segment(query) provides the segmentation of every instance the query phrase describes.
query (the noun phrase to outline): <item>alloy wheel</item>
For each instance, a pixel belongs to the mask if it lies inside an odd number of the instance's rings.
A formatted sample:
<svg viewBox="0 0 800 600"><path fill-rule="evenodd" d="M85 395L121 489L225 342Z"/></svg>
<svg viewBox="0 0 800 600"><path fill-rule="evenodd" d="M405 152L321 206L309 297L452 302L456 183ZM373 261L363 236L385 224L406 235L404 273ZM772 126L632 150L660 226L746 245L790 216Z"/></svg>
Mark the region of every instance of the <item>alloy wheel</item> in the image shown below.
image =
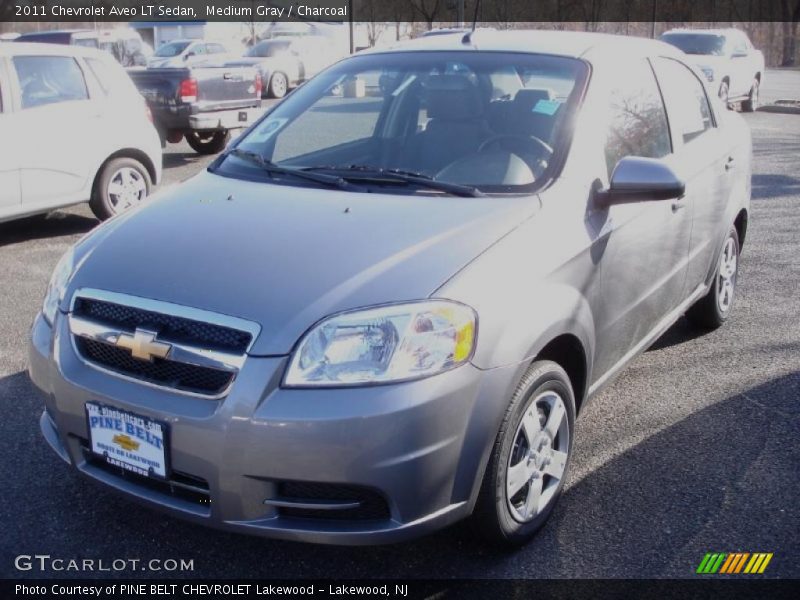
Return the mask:
<svg viewBox="0 0 800 600"><path fill-rule="evenodd" d="M115 172L109 180L107 188L108 197L113 212L117 214L125 211L140 203L147 195L147 184L145 178L142 173L135 169L130 167L122 167Z"/></svg>
<svg viewBox="0 0 800 600"><path fill-rule="evenodd" d="M718 275L717 290L717 301L720 312L724 314L729 311L733 301L737 274L738 259L736 242L733 237L729 237L726 241L721 255Z"/></svg>
<svg viewBox="0 0 800 600"><path fill-rule="evenodd" d="M560 395L549 389L535 398L528 406L515 433L506 473L506 500L509 511L516 521L524 523L529 522L544 511L554 496L565 473L569 450L569 429L565 404Z"/></svg>

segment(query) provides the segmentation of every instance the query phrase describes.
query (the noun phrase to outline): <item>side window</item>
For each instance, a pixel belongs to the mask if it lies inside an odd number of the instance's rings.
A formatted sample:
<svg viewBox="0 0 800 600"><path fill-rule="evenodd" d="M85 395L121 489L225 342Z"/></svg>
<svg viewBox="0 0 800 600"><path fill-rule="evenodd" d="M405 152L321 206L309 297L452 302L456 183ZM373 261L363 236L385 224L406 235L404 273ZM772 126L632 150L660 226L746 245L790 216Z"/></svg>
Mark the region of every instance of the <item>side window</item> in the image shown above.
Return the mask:
<svg viewBox="0 0 800 600"><path fill-rule="evenodd" d="M214 54L218 54L225 53L226 51L224 47L220 44L210 44L208 45L209 49L209 52Z"/></svg>
<svg viewBox="0 0 800 600"><path fill-rule="evenodd" d="M46 56L19 56L13 58L13 64L20 84L22 109L30 108L50 104L88 99L88 92L82 71L75 60L70 57Z"/></svg>
<svg viewBox="0 0 800 600"><path fill-rule="evenodd" d="M645 59L620 67L618 80L611 90L609 129L606 144L605 152L609 178L619 160L627 156L635 156L649 158L661 158L671 153L671 145L667 120L662 98L652 70L649 63Z"/></svg>
<svg viewBox="0 0 800 600"><path fill-rule="evenodd" d="M94 58L85 58L86 62L106 95L117 93L126 93L134 96L138 94L138 91L130 78L122 68L115 64Z"/></svg>
<svg viewBox="0 0 800 600"><path fill-rule="evenodd" d="M699 137L714 126L712 115L705 89L701 82L689 68L676 60L665 58L657 58L654 62L655 68L665 99L671 126L676 139L682 139L683 143L688 143Z"/></svg>

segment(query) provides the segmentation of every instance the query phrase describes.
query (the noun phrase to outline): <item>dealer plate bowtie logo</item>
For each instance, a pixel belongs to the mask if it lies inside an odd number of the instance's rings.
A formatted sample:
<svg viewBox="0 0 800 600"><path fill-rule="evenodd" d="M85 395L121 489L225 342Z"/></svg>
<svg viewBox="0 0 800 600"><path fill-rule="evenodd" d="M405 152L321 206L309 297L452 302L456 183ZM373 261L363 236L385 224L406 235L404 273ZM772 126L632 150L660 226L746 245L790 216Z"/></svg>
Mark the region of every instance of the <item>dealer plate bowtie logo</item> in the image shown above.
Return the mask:
<svg viewBox="0 0 800 600"><path fill-rule="evenodd" d="M156 340L157 333L143 329L137 328L133 335L126 333L119 334L115 346L129 350L134 358L152 362L153 358L166 358L172 348L171 344L161 342Z"/></svg>
<svg viewBox="0 0 800 600"><path fill-rule="evenodd" d="M762 574L766 569L773 556L773 553L754 553L740 552L738 553L706 553L696 571L697 574Z"/></svg>
<svg viewBox="0 0 800 600"><path fill-rule="evenodd" d="M112 442L116 444L125 450L130 451L135 451L139 449L140 443L134 440L127 435L123 434L117 434L112 438Z"/></svg>

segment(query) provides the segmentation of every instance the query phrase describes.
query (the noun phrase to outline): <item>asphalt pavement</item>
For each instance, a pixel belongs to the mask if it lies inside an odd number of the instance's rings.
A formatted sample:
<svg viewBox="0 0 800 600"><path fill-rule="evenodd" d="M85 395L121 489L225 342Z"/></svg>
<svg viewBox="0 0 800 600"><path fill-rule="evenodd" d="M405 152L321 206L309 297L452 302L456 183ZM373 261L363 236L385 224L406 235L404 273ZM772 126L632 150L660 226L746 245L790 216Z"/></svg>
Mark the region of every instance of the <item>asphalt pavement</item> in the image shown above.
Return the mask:
<svg viewBox="0 0 800 600"><path fill-rule="evenodd" d="M170 558L194 560L194 577L430 577L434 578L607 577L691 577L706 552L774 552L766 577L800 577L800 334L800 116L762 112L744 115L754 136L753 202L734 315L721 330L698 336L682 319L588 406L578 421L572 471L562 499L549 523L532 543L518 551L501 553L486 547L463 524L409 543L371 548L340 548L266 540L201 528L147 509L77 476L54 455L40 436L37 422L43 407L25 373L28 327L39 308L50 272L65 248L97 224L86 206L59 211L46 220L28 219L0 225L0 458L3 492L0 504L0 577L81 576L70 572L19 572L13 559L20 554L45 554L62 558ZM165 186L191 176L209 162L183 144L169 147L165 159ZM766 79L765 99L800 89L800 71L780 71ZM121 576L160 575L127 570L112 574Z"/></svg>

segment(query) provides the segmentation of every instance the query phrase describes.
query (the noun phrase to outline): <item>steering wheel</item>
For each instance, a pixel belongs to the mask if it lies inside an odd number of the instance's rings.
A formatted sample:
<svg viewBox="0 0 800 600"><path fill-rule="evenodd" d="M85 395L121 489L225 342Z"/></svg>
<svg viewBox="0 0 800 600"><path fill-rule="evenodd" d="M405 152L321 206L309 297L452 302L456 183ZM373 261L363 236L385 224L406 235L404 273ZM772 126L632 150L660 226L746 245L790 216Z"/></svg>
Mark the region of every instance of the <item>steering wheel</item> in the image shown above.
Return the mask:
<svg viewBox="0 0 800 600"><path fill-rule="evenodd" d="M479 145L478 152L483 152L488 148L502 142L511 142L511 148L513 151L514 145L520 143L526 148L522 150L521 154L532 153L536 155L540 155L544 152L545 156L549 157L554 151L551 146L539 138L532 135L528 136L519 134L498 134L490 137Z"/></svg>

